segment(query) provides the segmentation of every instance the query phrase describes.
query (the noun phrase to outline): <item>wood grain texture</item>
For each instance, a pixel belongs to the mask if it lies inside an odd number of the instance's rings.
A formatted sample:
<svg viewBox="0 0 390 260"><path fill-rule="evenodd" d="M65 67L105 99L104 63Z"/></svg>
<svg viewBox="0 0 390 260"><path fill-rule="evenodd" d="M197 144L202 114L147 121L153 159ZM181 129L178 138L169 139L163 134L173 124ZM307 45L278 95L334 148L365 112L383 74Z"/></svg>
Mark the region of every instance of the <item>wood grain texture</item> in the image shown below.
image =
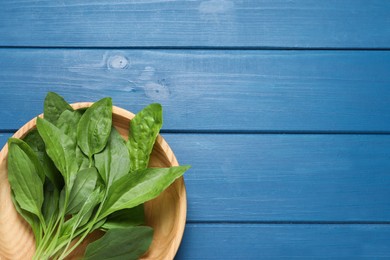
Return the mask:
<svg viewBox="0 0 390 260"><path fill-rule="evenodd" d="M149 103L158 102L164 106L164 136L180 160L193 166L185 176L188 199L188 221L180 249L175 259L386 259L390 258L390 105L390 1L376 0L333 0L327 1L297 0L198 0L190 1L168 0L94 0L88 1L2 0L0 7L0 148L12 131L40 112L46 91L57 91L70 102L95 101L106 96L112 96L115 105L136 112ZM0 246L4 236L0 232Z"/></svg>
<svg viewBox="0 0 390 260"><path fill-rule="evenodd" d="M144 1L85 1L79 0L65 1L43 1L25 0L22 4L18 1L6 0L0 3L0 45L5 46L107 46L111 47L158 46L178 47L182 46L241 47L336 48L390 48L390 21L389 17L390 5L388 1L373 0L313 1L265 0L237 1L225 0L179 1L152 0Z"/></svg>
<svg viewBox="0 0 390 260"><path fill-rule="evenodd" d="M288 225L262 225L242 224L238 225L214 224L187 224L183 242L175 259L179 260L184 259L278 259L390 259L389 239L390 235L390 225Z"/></svg>
<svg viewBox="0 0 390 260"><path fill-rule="evenodd" d="M183 177L177 180L156 198L145 203L145 220L147 225L153 227L153 240L151 246L142 259L164 259L166 260L173 259L179 247L182 237L186 220L186 194ZM11 194L7 176L7 163L8 147L6 144L0 152L0 217L0 259L29 259L34 251L34 238L29 226L26 223L17 213L11 201ZM169 167L178 165L176 158L169 146L161 136L158 136L150 158L150 167ZM134 116L134 114L118 107L113 107L113 124L125 138L127 135L130 121ZM32 129L36 127L36 119L34 118L21 127L12 137L22 138ZM69 259L79 259L83 254L87 244L83 243L73 254L69 256ZM93 103L78 103L72 105L74 109L88 107ZM90 241L97 237L91 236Z"/></svg>
<svg viewBox="0 0 390 260"><path fill-rule="evenodd" d="M188 218L189 223L198 222L307 222L390 222L390 170L390 135L248 135L186 134L164 134L164 137L178 156L179 161L191 164L192 167L185 176L188 201Z"/></svg>
<svg viewBox="0 0 390 260"><path fill-rule="evenodd" d="M95 101L106 96L113 97L114 104L129 110L136 112L149 103L158 102L164 106L164 129L194 130L287 131L390 131L390 75L388 71L390 64L390 52L384 51L169 51L116 50L9 49L0 49L0 84L1 88L0 103L0 129L17 129L25 122L42 111L43 100L48 90L59 92L70 102Z"/></svg>
<svg viewBox="0 0 390 260"><path fill-rule="evenodd" d="M177 154L179 160L191 164L192 168L185 177L188 196L188 220L199 221L357 221L390 221L390 135L237 135L163 134Z"/></svg>

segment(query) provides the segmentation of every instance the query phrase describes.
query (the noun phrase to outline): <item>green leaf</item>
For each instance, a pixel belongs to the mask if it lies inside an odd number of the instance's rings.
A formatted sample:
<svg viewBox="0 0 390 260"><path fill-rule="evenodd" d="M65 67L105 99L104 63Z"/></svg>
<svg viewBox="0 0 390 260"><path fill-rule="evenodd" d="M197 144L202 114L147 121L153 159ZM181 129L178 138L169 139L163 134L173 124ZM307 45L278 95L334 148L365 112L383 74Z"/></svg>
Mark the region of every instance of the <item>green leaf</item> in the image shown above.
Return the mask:
<svg viewBox="0 0 390 260"><path fill-rule="evenodd" d="M138 113L136 115L130 122L130 129L129 134L128 145L130 152L131 167L131 171L136 171L145 169L148 165L151 152L157 136L162 126L162 108L160 104L154 103L146 107Z"/></svg>
<svg viewBox="0 0 390 260"><path fill-rule="evenodd" d="M112 102L111 98L103 98L95 103L85 111L81 118L77 128L77 142L83 153L87 155L91 160L93 155L102 151L104 148L110 135L112 123Z"/></svg>
<svg viewBox="0 0 390 260"><path fill-rule="evenodd" d="M43 170L45 174L56 187L60 191L63 185L63 179L61 175L50 158L47 154L45 149L45 145L41 137L36 129L32 130L32 132L31 130L23 140L30 146L37 156L43 168Z"/></svg>
<svg viewBox="0 0 390 260"><path fill-rule="evenodd" d="M80 171L86 169L90 167L89 164L90 164L89 161L88 157L81 151L80 147L77 146L76 149L76 160L78 167L78 171Z"/></svg>
<svg viewBox="0 0 390 260"><path fill-rule="evenodd" d="M16 210L26 221L30 226L33 232L36 241L36 245L40 240L41 238L41 234L40 229L41 228L39 218L35 215L27 211L22 209L18 203L15 198L14 192L12 190L11 192L11 199L14 205Z"/></svg>
<svg viewBox="0 0 390 260"><path fill-rule="evenodd" d="M88 223L93 213L95 208L102 202L104 194L104 191L99 188L101 187L97 187L90 195L86 200L84 204L78 213L80 220L78 223L78 226L82 226L87 224L97 224L95 223Z"/></svg>
<svg viewBox="0 0 390 260"><path fill-rule="evenodd" d="M95 161L95 165L98 170L100 175L108 189L112 183L129 173L130 167L130 163L129 152L126 145L124 140L116 129L112 127L111 133L106 146L103 151L99 153L94 155Z"/></svg>
<svg viewBox="0 0 390 260"><path fill-rule="evenodd" d="M66 213L73 214L78 213L81 208L89 196L95 188L98 177L98 173L95 167L91 167L83 170L77 173L72 189L70 193L68 206L66 212Z"/></svg>
<svg viewBox="0 0 390 260"><path fill-rule="evenodd" d="M61 130L73 140L76 141L77 135L77 126L81 118L81 113L77 111L73 111L65 110L60 116L57 121L56 126Z"/></svg>
<svg viewBox="0 0 390 260"><path fill-rule="evenodd" d="M65 188L66 190L65 186L61 191L59 197L59 204L58 202L59 206L58 205L59 209L59 210L62 215L65 215L66 208L64 208L65 206L65 200L66 192Z"/></svg>
<svg viewBox="0 0 390 260"><path fill-rule="evenodd" d="M77 143L77 127L82 115L83 114L79 111L73 111L65 110L60 116L57 122L57 127L61 130L67 135L76 143ZM83 153L82 152L78 146L76 144L76 157L78 168L79 171L85 169L89 167L89 160L87 156Z"/></svg>
<svg viewBox="0 0 390 260"><path fill-rule="evenodd" d="M88 194L87 198L84 201L81 208L78 213L64 223L60 233L60 240L72 239L72 237L77 228L82 226L86 224L90 218L96 206L101 202L103 197L103 193L100 188L96 188L95 190Z"/></svg>
<svg viewBox="0 0 390 260"><path fill-rule="evenodd" d="M59 199L59 191L51 181L47 179L44 184L44 199L42 207L42 211L45 221L47 225L57 217L59 208L58 209Z"/></svg>
<svg viewBox="0 0 390 260"><path fill-rule="evenodd" d="M73 111L73 109L62 97L57 94L53 92L48 92L44 102L44 118L53 124L57 124L56 123L61 114L66 110Z"/></svg>
<svg viewBox="0 0 390 260"><path fill-rule="evenodd" d="M67 189L71 188L75 175L78 169L75 152L76 150L76 143L59 129L52 124L46 120L37 117L37 128L40 135L44 141L47 153L61 173L67 185Z"/></svg>
<svg viewBox="0 0 390 260"><path fill-rule="evenodd" d="M165 168L149 168L135 174L126 175L112 185L111 192L108 193L107 199L104 203L101 216L105 217L116 211L128 208L132 208L156 197L165 189L178 178L184 174L184 172L190 168L189 166L175 166L177 167Z"/></svg>
<svg viewBox="0 0 390 260"><path fill-rule="evenodd" d="M8 142L9 151L8 154L8 179L15 196L15 199L18 203L21 209L25 210L34 214L41 219L41 210L44 198L43 191L43 184L44 174L41 165L40 165L37 157L32 149L23 141L19 139L10 138Z"/></svg>
<svg viewBox="0 0 390 260"><path fill-rule="evenodd" d="M92 227L91 232L93 232L93 231L98 229L106 222L106 218L103 219L95 223L94 224Z"/></svg>
<svg viewBox="0 0 390 260"><path fill-rule="evenodd" d="M131 227L120 229L112 229L107 232L103 237L89 244L87 247L85 255L83 259L86 260L105 259L116 260L120 260L127 259L125 260L139 259L148 249L152 241L153 235L153 229L149 227L141 226L137 227Z"/></svg>
<svg viewBox="0 0 390 260"><path fill-rule="evenodd" d="M102 229L109 230L109 229L118 228L123 228L131 226L136 226L140 225L145 224L144 213L144 206L145 205L141 204L133 208L120 210L116 212L115 212L108 216L106 222L102 225Z"/></svg>

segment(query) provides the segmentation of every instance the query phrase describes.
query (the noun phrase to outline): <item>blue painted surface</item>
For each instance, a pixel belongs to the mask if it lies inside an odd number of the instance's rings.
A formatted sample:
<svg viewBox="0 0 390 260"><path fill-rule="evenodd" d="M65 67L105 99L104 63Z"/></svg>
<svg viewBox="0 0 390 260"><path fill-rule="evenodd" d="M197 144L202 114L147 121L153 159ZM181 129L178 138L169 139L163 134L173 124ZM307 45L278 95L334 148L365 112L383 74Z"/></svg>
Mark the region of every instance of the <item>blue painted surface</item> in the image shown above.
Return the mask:
<svg viewBox="0 0 390 260"><path fill-rule="evenodd" d="M7 128L17 129L27 121L42 111L42 103L47 91L55 91L61 94L70 102L83 100L94 101L106 96L114 96L114 104L136 112L147 104L153 102L161 102L164 108L166 118L164 129L192 130L287 131L390 131L390 72L390 52L386 51L226 51L216 50L210 51L194 50L128 50L20 49L5 48L0 50L0 83L3 88L0 98L0 129ZM22 105L22 111L17 110Z"/></svg>
<svg viewBox="0 0 390 260"><path fill-rule="evenodd" d="M94 101L105 96L113 97L114 104L136 112L149 102L163 103L165 120L163 134L181 162L194 165L185 177L188 197L187 227L177 259L223 259L318 258L367 259L390 258L390 15L390 2L386 1L237 1L219 0L197 1L56 1L6 1L0 2L0 146L4 145L13 132L31 118L42 112L42 102L47 91L53 90L64 96L69 102Z"/></svg>
<svg viewBox="0 0 390 260"><path fill-rule="evenodd" d="M346 224L340 225L272 224L188 224L185 233L183 242L176 259L390 259L390 248L388 244L390 233L389 225L356 225Z"/></svg>
<svg viewBox="0 0 390 260"><path fill-rule="evenodd" d="M1 0L0 9L0 46L39 46L130 47L134 46L171 47L193 46L202 47L247 47L320 48L388 48L390 43L390 25L389 14L390 2L381 0L338 0L324 1L302 0L298 1L284 0L247 0L241 1L225 0L181 1L151 0L123 1L97 0L85 1L81 0L59 1L45 0L41 1L27 0L22 3L11 0Z"/></svg>
<svg viewBox="0 0 390 260"><path fill-rule="evenodd" d="M390 167L390 136L372 135L251 135L178 134L165 134L163 135L177 155L178 161L184 163L191 162L193 168L187 172L185 178L188 200L188 212L187 221L192 222L265 222L279 221L288 222L377 222L390 222L390 175L388 171ZM4 144L6 140L11 134L0 136L0 145Z"/></svg>

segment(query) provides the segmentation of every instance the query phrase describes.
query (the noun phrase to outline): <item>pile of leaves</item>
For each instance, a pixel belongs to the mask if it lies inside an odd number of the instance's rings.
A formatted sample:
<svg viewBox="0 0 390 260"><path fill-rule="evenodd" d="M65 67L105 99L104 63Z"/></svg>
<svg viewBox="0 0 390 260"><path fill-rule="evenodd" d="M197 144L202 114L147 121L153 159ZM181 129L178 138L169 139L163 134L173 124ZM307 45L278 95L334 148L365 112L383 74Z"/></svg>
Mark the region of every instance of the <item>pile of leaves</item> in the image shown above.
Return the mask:
<svg viewBox="0 0 390 260"><path fill-rule="evenodd" d="M144 214L143 203L156 197L187 170L190 166L179 166L167 168L148 168L149 160L156 138L162 126L162 109L160 104L152 104L146 107L131 120L127 142L112 125L112 98L102 98L87 109L75 110L59 95L51 92L46 95L44 106L44 118L37 118L37 128L29 132L23 140L14 138L9 138L8 169L8 177L11 187L13 203L20 214L31 226L36 242L36 251L33 259L64 259L92 232L99 229L106 232L102 237L88 245L83 259L136 259L143 255L150 246L153 236L152 228L144 225Z"/></svg>

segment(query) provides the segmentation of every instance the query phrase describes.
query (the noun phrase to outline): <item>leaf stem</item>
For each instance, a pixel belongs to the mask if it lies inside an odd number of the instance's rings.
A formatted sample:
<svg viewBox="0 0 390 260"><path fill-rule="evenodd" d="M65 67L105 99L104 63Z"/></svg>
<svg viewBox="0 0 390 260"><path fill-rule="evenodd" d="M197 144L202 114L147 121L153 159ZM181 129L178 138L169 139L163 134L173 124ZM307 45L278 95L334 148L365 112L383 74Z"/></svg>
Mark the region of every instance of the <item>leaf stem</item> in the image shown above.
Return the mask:
<svg viewBox="0 0 390 260"><path fill-rule="evenodd" d="M43 234L42 240L40 240L38 246L34 255L35 258L35 256L38 257L34 259L41 259L40 257L42 253L42 252L45 248L46 244L50 241L51 243L50 239L58 224L61 219L61 218L60 214L54 223L54 221L53 220L50 226L50 222L47 228L47 232Z"/></svg>
<svg viewBox="0 0 390 260"><path fill-rule="evenodd" d="M63 253L63 249L61 252L60 250L64 248L67 245L68 241L68 240L65 241L57 245L56 246L55 248L51 250L51 252L53 259L58 259L58 257ZM86 227L83 228L76 231L74 236L72 237L74 238L69 238L72 240L82 234L86 229Z"/></svg>
<svg viewBox="0 0 390 260"><path fill-rule="evenodd" d="M93 165L93 160L92 156L88 156L89 158L89 167L90 169Z"/></svg>
<svg viewBox="0 0 390 260"><path fill-rule="evenodd" d="M44 253L50 256L54 253L50 250L49 249L53 246L51 245L56 245L58 241L58 237L64 222L66 211L67 203L68 205L69 195L67 191L65 194L64 208L59 212L59 215L53 226L50 228L49 232L45 233L43 236L42 244L38 246L36 253L33 255L38 257L35 259L45 259L41 257L43 253Z"/></svg>
<svg viewBox="0 0 390 260"><path fill-rule="evenodd" d="M61 260L68 256L72 251L80 245L91 231L95 224L99 222L99 216L101 211L103 207L103 205L107 197L107 190L104 195L103 199L94 217L94 218L89 224L85 232L84 233L76 243L68 250L70 244L69 242L63 252L58 259L59 260Z"/></svg>

